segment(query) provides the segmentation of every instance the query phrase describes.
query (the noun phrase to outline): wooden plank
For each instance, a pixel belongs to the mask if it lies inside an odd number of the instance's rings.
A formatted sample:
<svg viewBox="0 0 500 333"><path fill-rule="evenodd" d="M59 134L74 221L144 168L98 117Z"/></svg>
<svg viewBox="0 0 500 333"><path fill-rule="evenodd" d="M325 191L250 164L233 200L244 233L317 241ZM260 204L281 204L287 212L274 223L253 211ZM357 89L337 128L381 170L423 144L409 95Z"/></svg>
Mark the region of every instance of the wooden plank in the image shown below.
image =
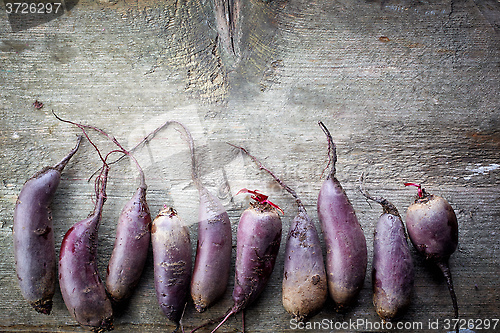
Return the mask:
<svg viewBox="0 0 500 333"><path fill-rule="evenodd" d="M54 110L62 117L107 129L128 148L168 118L181 121L193 132L204 183L221 198L229 213L235 235L238 219L249 199L234 194L242 187L261 189L283 208L283 246L289 224L296 211L294 201L254 165L227 145L226 141L244 146L261 159L299 193L312 219L317 220L315 205L326 161L326 139L316 123L320 119L330 128L338 149L337 176L346 189L366 234L371 268L373 229L381 208L367 203L357 191L357 178L365 171L367 189L392 201L403 214L415 194L401 184L406 181L421 182L431 192L445 196L457 212L461 244L450 261L462 319L498 319L500 306L499 279L500 232L497 225L500 217L499 49L498 27L494 23L500 12L495 1L432 2L400 1L341 1L329 3L299 0L247 1L242 6L241 59L233 58L218 45L211 1L82 1L76 2L68 13L39 25L13 32L5 12L0 15L0 174L3 180L0 189L0 249L3 259L0 263L0 331L83 332L66 310L59 290L55 295L53 312L49 317L35 313L21 296L15 277L12 238L12 214L18 193L26 179L46 165L56 163L73 145L78 129L57 121L49 111ZM148 199L153 215L166 203L175 206L184 220L189 221L195 250L197 194L190 180L187 147L174 129L166 129L137 155L148 180ZM87 141L65 170L53 206L57 250L65 232L92 210L93 183L86 181L101 164ZM416 278L413 302L402 323L424 326L404 330L428 332L430 322L440 321L440 330L453 313L446 285L439 273L415 254ZM156 303L150 253L143 277L129 304L116 311L115 332L157 332L175 328L167 322ZM135 169L124 160L112 168L99 240L99 268L103 275L111 252L117 215L137 185ZM245 324L248 332L297 332L280 303L284 245L269 284L262 296L246 311ZM369 273L357 305L345 314L336 313L331 300L310 322L317 327L300 331L384 331L366 325L381 324L371 303L371 282ZM231 305L232 280L222 301L201 315L188 303L183 321L186 331L223 314ZM234 316L220 331L232 333L241 329L241 316ZM104 138L91 136L104 152L113 148ZM31 106L36 99L46 105L39 111ZM337 327L354 322L363 326Z"/></svg>

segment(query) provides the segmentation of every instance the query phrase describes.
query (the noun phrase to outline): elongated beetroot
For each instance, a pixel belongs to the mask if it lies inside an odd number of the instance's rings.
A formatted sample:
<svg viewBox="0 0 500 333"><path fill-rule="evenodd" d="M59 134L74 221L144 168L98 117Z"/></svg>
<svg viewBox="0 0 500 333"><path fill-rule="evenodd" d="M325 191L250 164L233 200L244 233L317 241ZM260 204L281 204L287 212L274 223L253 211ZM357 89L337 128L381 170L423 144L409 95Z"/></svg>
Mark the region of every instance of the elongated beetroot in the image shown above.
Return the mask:
<svg viewBox="0 0 500 333"><path fill-rule="evenodd" d="M173 208L168 207L164 207L159 213L152 223L151 236L153 252L154 272L154 278L157 297L160 307L167 318L179 325L189 292L189 287L192 267L191 246L189 232L188 228L181 220Z"/></svg>
<svg viewBox="0 0 500 333"><path fill-rule="evenodd" d="M99 178L97 199L94 211L89 217L77 223L67 231L63 239L61 246L59 262L59 283L64 301L72 317L83 326L90 328L97 332L114 329L112 323L113 319L112 306L98 272L97 259L98 233L103 207L106 197L105 192L109 167L104 164L102 174Z"/></svg>
<svg viewBox="0 0 500 333"><path fill-rule="evenodd" d="M199 213L198 236L196 256L191 284L191 295L197 311L202 312L208 307L223 296L227 288L230 271L232 242L231 226L228 214L218 199L213 196L205 187L198 187L200 200Z"/></svg>
<svg viewBox="0 0 500 333"><path fill-rule="evenodd" d="M409 237L417 251L427 259L436 263L443 273L447 283L453 305L455 318L458 318L458 306L449 265L449 258L455 251L458 245L458 224L455 212L450 204L443 197L427 193L420 185L411 183L405 183L405 186L416 186L418 189L418 198L408 207L406 215L406 224Z"/></svg>
<svg viewBox="0 0 500 333"><path fill-rule="evenodd" d="M407 309L410 304L414 281L414 268L410 250L404 225L397 209L394 205L384 198L380 197L373 197L364 189L360 182L360 191L365 197L382 205L383 213L379 218L375 230L373 248L372 276L373 302L377 313L383 321L389 321L399 319Z"/></svg>
<svg viewBox="0 0 500 333"><path fill-rule="evenodd" d="M330 173L320 189L317 205L318 216L321 223L326 249L326 267L329 291L330 295L340 309L353 304L363 286L367 265L367 249L365 236L356 216L355 212L343 188L335 176L335 165L337 158L335 145L329 131L323 123L319 122L328 139L329 144L330 162L332 166Z"/></svg>
<svg viewBox="0 0 500 333"><path fill-rule="evenodd" d="M23 186L17 200L14 212L13 227L14 253L17 277L23 297L31 304L36 311L45 314L49 314L52 308L52 299L55 292L56 272L56 255L51 210L50 206L60 181L62 171L72 157L78 150L82 137L79 137L76 145L67 156L54 166L45 168L31 177Z"/></svg>
<svg viewBox="0 0 500 333"><path fill-rule="evenodd" d="M277 212L276 206L269 201L267 196L257 192L244 189L239 192L253 193L252 197L255 201L243 213L240 218L237 233L237 248L235 268L235 282L232 296L234 304L225 317L212 332L214 332L232 315L241 311L254 301L261 294L268 282L275 265L276 258L279 251L282 229L281 220Z"/></svg>
<svg viewBox="0 0 500 333"><path fill-rule="evenodd" d="M138 145L130 150L132 152L147 142L151 141L161 130L171 125L175 125L183 135L189 146L191 159L192 180L199 193L198 234L196 257L191 282L191 296L198 312L203 312L209 306L221 298L227 288L230 271L232 243L232 236L231 225L228 214L220 201L203 186L197 170L197 166L195 154L194 141L190 132L183 124L177 121L169 120L158 127L141 141Z"/></svg>
<svg viewBox="0 0 500 333"><path fill-rule="evenodd" d="M118 302L130 297L136 285L138 284L146 262L150 241L151 216L148 205L146 201L146 190L147 188L142 170L141 171L141 183L134 195L126 204L123 208L118 221L115 241L112 254L108 264L106 282L106 288L112 300Z"/></svg>
<svg viewBox="0 0 500 333"><path fill-rule="evenodd" d="M319 237L315 225L308 215L306 210L302 202L294 190L287 185L244 148L232 145L242 151L255 161L258 167L271 175L275 181L293 196L297 203L298 207L298 212L289 228L285 249L284 272L282 286L282 300L285 310L293 316L295 320L302 321L319 311L323 307L328 295L328 291L325 267Z"/></svg>
<svg viewBox="0 0 500 333"><path fill-rule="evenodd" d="M190 148L192 163L192 179L199 192L198 235L196 257L191 282L191 295L197 311L202 312L209 306L222 297L227 289L230 271L232 244L232 237L231 224L227 213L221 202L204 187L199 177L197 170L194 146L194 141L189 131L183 124L176 122L181 128L185 135Z"/></svg>

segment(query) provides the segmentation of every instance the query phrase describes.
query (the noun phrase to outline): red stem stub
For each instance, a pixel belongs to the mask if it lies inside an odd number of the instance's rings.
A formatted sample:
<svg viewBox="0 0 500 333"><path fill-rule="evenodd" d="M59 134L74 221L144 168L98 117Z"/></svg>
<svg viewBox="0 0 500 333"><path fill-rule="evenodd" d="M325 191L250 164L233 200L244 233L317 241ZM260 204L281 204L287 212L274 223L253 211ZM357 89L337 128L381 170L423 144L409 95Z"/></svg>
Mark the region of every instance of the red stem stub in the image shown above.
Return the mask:
<svg viewBox="0 0 500 333"><path fill-rule="evenodd" d="M278 210L283 214L284 214L283 210L277 205L268 200L268 196L258 192L257 190L249 190L245 188L242 188L237 194L237 195L241 193L248 193L252 194L251 199L255 200L256 202L260 204L264 204L266 203L270 205Z"/></svg>
<svg viewBox="0 0 500 333"><path fill-rule="evenodd" d="M421 199L424 198L424 193L422 188L420 184L412 183L404 183L405 186L413 186L417 187L418 191L417 193L419 198Z"/></svg>

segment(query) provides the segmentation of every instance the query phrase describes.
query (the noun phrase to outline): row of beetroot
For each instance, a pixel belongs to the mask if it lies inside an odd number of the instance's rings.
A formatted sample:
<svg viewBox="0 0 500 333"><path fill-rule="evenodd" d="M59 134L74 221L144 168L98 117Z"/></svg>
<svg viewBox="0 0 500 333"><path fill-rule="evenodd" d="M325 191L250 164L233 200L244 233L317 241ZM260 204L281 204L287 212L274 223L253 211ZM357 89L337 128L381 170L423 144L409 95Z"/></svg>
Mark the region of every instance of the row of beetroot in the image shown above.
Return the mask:
<svg viewBox="0 0 500 333"><path fill-rule="evenodd" d="M58 269L59 284L64 301L70 313L81 325L98 332L113 329L113 302L120 302L130 297L142 274L150 244L153 250L154 280L159 305L167 318L179 324L190 292L197 311L201 312L219 300L225 292L230 278L232 237L230 220L224 206L203 185L198 175L193 138L185 125L175 121L167 121L128 152L115 138L98 128L66 121L80 127L104 163L95 181L96 203L92 214L69 229L62 240ZM327 137L331 169L319 192L317 204L318 215L326 248L326 261L323 256L318 232L296 192L244 148L235 146L254 160L260 169L267 172L295 198L299 210L290 226L286 241L282 290L284 308L297 320L304 320L321 310L329 294L339 309L346 308L353 304L363 286L367 268L367 247L364 233L348 198L335 176L336 148L330 133L323 123L318 122ZM364 196L381 204L384 210L375 228L372 275L374 306L381 319L389 321L400 319L409 305L414 278L414 268L407 235L417 250L440 267L446 277L457 318L458 308L447 260L458 245L458 228L456 216L450 204L441 197L429 194L418 185L407 183L418 187L418 198L407 210L405 227L396 207L383 198L371 196L361 185L360 189ZM79 136L76 147L58 164L38 172L24 184L16 204L13 230L16 271L21 291L25 299L39 312L47 314L51 311L57 273L57 261L50 206L60 180L62 170L77 151L81 141ZM172 207L165 206L153 221L146 200L147 188L144 173L133 155L134 151L153 139L158 132L170 124L178 127L189 145L192 162L192 179L199 193L199 216L197 249L193 269L189 230ZM273 270L280 245L282 229L280 215L281 209L261 193L244 189L239 192L250 193L253 201L240 217L236 238L235 280L233 294L234 305L214 331L232 315L242 310L259 296L264 289ZM113 251L108 266L105 284L99 277L97 266L97 240L102 211L106 198L106 185L111 163L107 160L112 153L133 159L139 172L140 184L132 199L125 205L119 217ZM89 128L107 136L118 147L104 156L86 134Z"/></svg>

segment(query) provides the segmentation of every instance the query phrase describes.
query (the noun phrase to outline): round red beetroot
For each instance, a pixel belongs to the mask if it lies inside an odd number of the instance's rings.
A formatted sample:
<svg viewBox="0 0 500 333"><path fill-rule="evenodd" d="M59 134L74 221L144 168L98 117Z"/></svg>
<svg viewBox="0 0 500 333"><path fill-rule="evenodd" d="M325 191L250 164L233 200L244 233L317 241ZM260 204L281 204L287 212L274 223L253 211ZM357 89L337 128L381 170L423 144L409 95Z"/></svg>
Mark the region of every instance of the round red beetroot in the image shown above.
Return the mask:
<svg viewBox="0 0 500 333"><path fill-rule="evenodd" d="M450 204L442 197L428 193L419 185L411 183L405 183L406 186L416 186L418 189L418 197L408 208L406 216L406 223L409 237L417 251L427 259L435 262L442 271L445 277L452 300L454 309L455 318L458 318L458 307L451 274L449 267L449 258L455 251L458 245L458 225L456 215Z"/></svg>

